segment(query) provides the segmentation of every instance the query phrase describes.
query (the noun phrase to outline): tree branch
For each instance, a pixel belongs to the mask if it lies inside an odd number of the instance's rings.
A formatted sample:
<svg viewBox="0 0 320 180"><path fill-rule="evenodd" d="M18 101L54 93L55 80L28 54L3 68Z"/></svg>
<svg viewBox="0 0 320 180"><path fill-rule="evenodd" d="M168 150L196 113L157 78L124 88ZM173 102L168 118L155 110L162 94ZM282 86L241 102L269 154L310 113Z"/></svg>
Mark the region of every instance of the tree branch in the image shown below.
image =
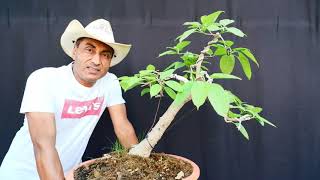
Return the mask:
<svg viewBox="0 0 320 180"><path fill-rule="evenodd" d="M183 82L187 82L190 81L186 78L177 74L173 74L169 77L172 78L173 78Z"/></svg>

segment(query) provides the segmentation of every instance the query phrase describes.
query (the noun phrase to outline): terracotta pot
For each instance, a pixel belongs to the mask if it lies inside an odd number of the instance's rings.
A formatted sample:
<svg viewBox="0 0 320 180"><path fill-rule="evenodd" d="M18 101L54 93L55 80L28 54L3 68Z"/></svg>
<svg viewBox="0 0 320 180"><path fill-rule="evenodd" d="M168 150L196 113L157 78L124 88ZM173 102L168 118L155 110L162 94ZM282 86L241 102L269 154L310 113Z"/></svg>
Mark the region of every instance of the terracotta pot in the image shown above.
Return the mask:
<svg viewBox="0 0 320 180"><path fill-rule="evenodd" d="M191 164L193 168L193 171L191 175L185 178L182 179L184 180L197 180L199 178L200 174L200 170L198 166L192 161L186 158L179 156L175 155L167 154L178 159L180 159L187 162ZM74 180L74 171L79 167L83 165L88 165L94 162L97 159L94 159L83 162L74 168L69 172L67 174L65 178L67 180Z"/></svg>

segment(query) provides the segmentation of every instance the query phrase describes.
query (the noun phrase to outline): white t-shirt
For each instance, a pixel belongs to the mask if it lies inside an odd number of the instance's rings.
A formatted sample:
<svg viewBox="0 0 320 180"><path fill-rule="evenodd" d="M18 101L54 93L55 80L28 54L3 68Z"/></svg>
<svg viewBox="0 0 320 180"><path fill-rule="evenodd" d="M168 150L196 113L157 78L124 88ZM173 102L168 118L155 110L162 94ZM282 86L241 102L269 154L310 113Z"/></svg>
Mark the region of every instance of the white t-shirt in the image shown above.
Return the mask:
<svg viewBox="0 0 320 180"><path fill-rule="evenodd" d="M56 146L65 174L76 165L81 162L81 159L93 130L106 107L124 103L120 86L116 76L112 73L108 73L102 78L97 81L94 86L89 88L81 85L75 78L72 71L72 63L67 66L63 66L58 68L42 68L32 73L28 78L21 106L20 113L31 112L47 112L54 113L56 124ZM28 124L25 116L23 126L16 134L0 168L0 179L17 180L25 179L28 180L35 180L39 179L36 166L32 143L28 129Z"/></svg>

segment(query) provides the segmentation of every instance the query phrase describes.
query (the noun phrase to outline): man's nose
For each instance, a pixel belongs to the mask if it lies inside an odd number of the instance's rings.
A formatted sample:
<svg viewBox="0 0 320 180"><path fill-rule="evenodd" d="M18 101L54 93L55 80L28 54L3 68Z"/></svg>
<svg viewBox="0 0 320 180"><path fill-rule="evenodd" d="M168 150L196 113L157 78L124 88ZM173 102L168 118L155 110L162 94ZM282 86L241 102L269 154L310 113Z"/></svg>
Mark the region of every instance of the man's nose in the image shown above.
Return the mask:
<svg viewBox="0 0 320 180"><path fill-rule="evenodd" d="M92 62L96 65L100 65L101 61L100 63L100 56L97 52L92 58Z"/></svg>

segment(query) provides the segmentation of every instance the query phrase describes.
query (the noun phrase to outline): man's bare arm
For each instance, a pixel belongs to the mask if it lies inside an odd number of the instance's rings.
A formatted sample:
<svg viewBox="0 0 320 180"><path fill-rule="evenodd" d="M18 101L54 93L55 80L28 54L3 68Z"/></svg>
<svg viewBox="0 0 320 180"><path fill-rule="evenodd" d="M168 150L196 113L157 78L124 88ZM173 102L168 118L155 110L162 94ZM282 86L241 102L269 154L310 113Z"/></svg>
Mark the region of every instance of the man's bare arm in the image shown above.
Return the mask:
<svg viewBox="0 0 320 180"><path fill-rule="evenodd" d="M121 144L127 149L138 143L137 137L136 135L133 127L129 120L128 120L126 112L126 108L124 104L120 104L118 105L113 105L115 106L108 107L108 109L110 116L111 117L115 132Z"/></svg>
<svg viewBox="0 0 320 180"><path fill-rule="evenodd" d="M33 145L37 168L38 173L41 180L63 180L64 176L63 169L59 158L58 153L55 147L56 139L56 128L54 114L50 113L30 112L26 114L28 121L29 130Z"/></svg>

